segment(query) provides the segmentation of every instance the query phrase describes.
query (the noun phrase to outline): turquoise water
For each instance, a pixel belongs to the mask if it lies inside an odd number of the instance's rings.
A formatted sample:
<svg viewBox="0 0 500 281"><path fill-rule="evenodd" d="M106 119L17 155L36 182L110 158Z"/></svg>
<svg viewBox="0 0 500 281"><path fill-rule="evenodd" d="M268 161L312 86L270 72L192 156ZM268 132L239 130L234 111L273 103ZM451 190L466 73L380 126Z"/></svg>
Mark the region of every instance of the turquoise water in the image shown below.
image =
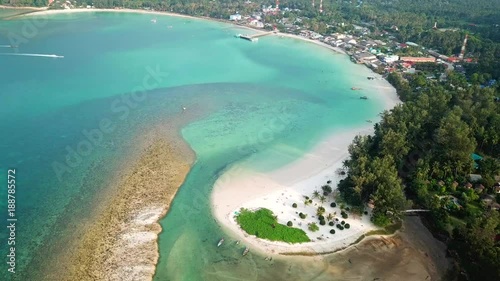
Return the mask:
<svg viewBox="0 0 500 281"><path fill-rule="evenodd" d="M161 222L164 230L159 238L160 259L155 280L225 280L245 275L259 281L276 277L278 267L293 275L302 265L289 262L276 263L275 267L260 263L258 256L240 260L240 249L230 248L218 251L212 244L223 234L209 212L209 195L215 179L228 166L253 156L255 167L264 170L274 169L301 156L325 135L351 127L364 125L366 119L374 119L383 106L382 100L367 82L368 70L350 63L347 57L314 45L286 38L265 37L254 43L234 38L234 34L247 32L222 23L160 16L156 24L151 23L152 15L105 13L82 13L78 14L0 21L0 45L13 43L19 46L18 50L0 48L0 53L57 54L65 57L61 59L39 57L0 55L0 128L1 182L6 182L6 168L17 168L17 268L19 280L38 280L32 274L44 266L44 256L58 253L78 223L87 219L85 210L106 186L144 128L180 111L181 107L203 107L208 115L185 126L181 134L196 153L197 160L172 205L170 212ZM100 126L103 119L114 128L93 142L88 133ZM7 231L0 232L0 252L5 258ZM0 200L2 221L6 220L6 200ZM3 262L1 275L10 278ZM0 198L6 198L6 187L1 187ZM34 32L26 34L26 26L35 26ZM363 87L364 91L350 91L351 86ZM81 151L82 157L75 157L71 150ZM145 94L134 96L130 93L145 90ZM368 101L359 100L360 95L370 96Z"/></svg>
<svg viewBox="0 0 500 281"><path fill-rule="evenodd" d="M28 9L20 9L0 8L0 19L9 17L30 12L30 10Z"/></svg>

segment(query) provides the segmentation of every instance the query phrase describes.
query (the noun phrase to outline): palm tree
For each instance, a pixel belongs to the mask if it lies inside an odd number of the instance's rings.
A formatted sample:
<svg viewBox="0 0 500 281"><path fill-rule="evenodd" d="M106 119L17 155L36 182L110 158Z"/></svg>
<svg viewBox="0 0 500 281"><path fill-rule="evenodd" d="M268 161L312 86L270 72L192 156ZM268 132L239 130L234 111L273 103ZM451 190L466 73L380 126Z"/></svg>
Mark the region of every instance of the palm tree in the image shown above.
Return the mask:
<svg viewBox="0 0 500 281"><path fill-rule="evenodd" d="M329 213L326 218L327 218L328 221L332 221L334 217L332 213Z"/></svg>
<svg viewBox="0 0 500 281"><path fill-rule="evenodd" d="M307 206L311 203L310 202L307 198L304 202L304 205Z"/></svg>
<svg viewBox="0 0 500 281"><path fill-rule="evenodd" d="M321 204L325 203L326 199L326 197L322 195L319 197L319 202L321 202Z"/></svg>
<svg viewBox="0 0 500 281"><path fill-rule="evenodd" d="M324 214L325 212L325 208L321 207L318 207L317 210L317 216L320 216Z"/></svg>
<svg viewBox="0 0 500 281"><path fill-rule="evenodd" d="M313 198L318 198L320 195L319 191L315 190L313 193L313 194L312 198L315 199Z"/></svg>

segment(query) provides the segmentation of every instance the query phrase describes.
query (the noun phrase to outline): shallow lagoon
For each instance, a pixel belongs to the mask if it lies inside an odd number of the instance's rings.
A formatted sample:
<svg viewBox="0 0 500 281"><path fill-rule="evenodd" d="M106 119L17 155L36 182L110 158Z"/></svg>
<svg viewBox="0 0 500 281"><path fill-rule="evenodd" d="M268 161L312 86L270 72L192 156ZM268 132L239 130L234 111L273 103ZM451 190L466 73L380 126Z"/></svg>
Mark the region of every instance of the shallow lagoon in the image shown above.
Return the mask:
<svg viewBox="0 0 500 281"><path fill-rule="evenodd" d="M160 255L156 279L190 280L217 279L218 274L238 276L252 273L261 280L274 274L272 266L261 266L251 258L244 261L239 260L240 249L232 247L218 252L213 245L223 233L210 214L209 195L215 179L229 165L251 158L250 165L261 170L275 169L300 157L324 136L352 127L364 125L367 119L375 119L383 105L382 92L372 88L366 77L372 74L364 67L351 64L347 57L315 45L291 39L272 36L261 38L257 44L235 38L233 34L251 32L218 22L159 16L156 24L151 22L153 15L110 13L76 13L37 18L25 18L0 22L0 45L12 43L9 34L23 35L23 27L36 19L40 25L35 35L20 41L18 53L62 55L64 59L5 55L0 57L0 119L2 165L2 181L8 167L18 168L18 199L17 212L20 225L16 237L22 242L17 249L19 272L27 272L27 265L36 272L45 255L56 255L62 241L71 239L72 228L89 217L85 210L97 200L99 192L106 188L120 164L133 149L142 129L169 115L180 113L181 108L201 108L208 114L182 129L181 134L197 154L197 160L176 198L168 215L161 222L164 231L159 237ZM54 163L65 163L69 149L76 149L86 137L84 130L96 129L103 118L111 119L116 128L97 145L93 145L91 151L62 175L54 170ZM126 94L144 88L149 90L143 100L127 102ZM153 84L144 85L146 76L156 77ZM370 96L368 101L359 100L360 95ZM350 91L352 86L361 87L362 91ZM5 209L6 201L0 201L1 210ZM2 231L0 239L5 240L7 235ZM0 249L4 253L6 245L2 242ZM288 261L279 265L287 269ZM5 53L16 51L1 49Z"/></svg>

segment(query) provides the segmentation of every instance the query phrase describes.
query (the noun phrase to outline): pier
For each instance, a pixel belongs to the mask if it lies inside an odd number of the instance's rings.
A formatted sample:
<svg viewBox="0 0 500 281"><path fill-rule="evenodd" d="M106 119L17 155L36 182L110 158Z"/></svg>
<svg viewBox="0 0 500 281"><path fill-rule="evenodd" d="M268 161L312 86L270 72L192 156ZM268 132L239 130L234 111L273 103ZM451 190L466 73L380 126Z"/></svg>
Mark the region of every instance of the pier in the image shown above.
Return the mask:
<svg viewBox="0 0 500 281"><path fill-rule="evenodd" d="M261 37L269 35L276 33L275 31L271 31L269 32L265 32L252 35L246 35L240 34L236 35L236 37L247 40L253 42L258 41L258 38Z"/></svg>

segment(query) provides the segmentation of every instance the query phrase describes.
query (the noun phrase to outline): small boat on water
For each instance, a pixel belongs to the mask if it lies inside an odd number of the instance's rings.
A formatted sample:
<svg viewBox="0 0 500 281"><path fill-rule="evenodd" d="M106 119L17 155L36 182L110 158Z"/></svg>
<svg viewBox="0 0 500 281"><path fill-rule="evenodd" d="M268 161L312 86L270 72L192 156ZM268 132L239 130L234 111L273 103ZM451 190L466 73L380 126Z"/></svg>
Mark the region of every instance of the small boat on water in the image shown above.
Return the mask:
<svg viewBox="0 0 500 281"><path fill-rule="evenodd" d="M236 241L236 245L239 245L240 241L238 241L240 240Z"/></svg>
<svg viewBox="0 0 500 281"><path fill-rule="evenodd" d="M217 247L219 247L223 244L224 240L224 238L221 238L217 245Z"/></svg>
<svg viewBox="0 0 500 281"><path fill-rule="evenodd" d="M244 256L248 254L249 250L249 249L250 248L246 247L242 255Z"/></svg>
<svg viewBox="0 0 500 281"><path fill-rule="evenodd" d="M152 24L153 23L157 23L157 19L156 18L152 18L154 19L151 19Z"/></svg>
<svg viewBox="0 0 500 281"><path fill-rule="evenodd" d="M361 88L356 87L352 87L351 90L361 90Z"/></svg>
<svg viewBox="0 0 500 281"><path fill-rule="evenodd" d="M366 96L361 96L360 99L366 100L369 98Z"/></svg>

